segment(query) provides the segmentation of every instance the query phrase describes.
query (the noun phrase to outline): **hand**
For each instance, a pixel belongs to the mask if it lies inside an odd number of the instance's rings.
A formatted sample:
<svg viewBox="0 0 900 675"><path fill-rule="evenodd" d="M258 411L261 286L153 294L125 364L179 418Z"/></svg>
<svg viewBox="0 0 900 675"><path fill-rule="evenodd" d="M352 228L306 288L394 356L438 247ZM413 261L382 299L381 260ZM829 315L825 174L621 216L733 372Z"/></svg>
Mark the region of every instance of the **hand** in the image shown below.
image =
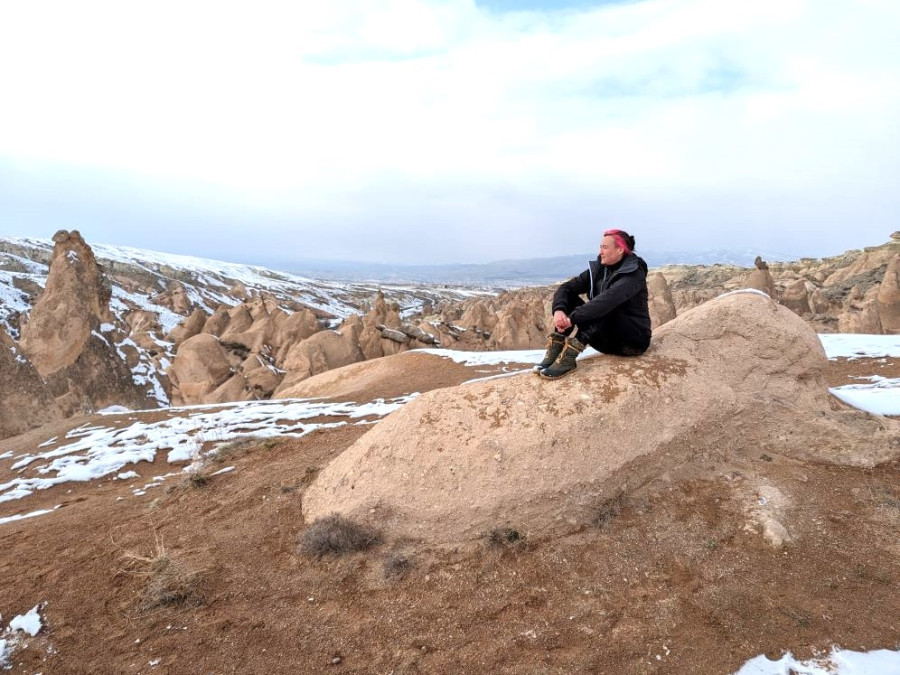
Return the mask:
<svg viewBox="0 0 900 675"><path fill-rule="evenodd" d="M572 322L563 310L557 310L553 316L553 323L558 333L559 332L563 332L572 326Z"/></svg>

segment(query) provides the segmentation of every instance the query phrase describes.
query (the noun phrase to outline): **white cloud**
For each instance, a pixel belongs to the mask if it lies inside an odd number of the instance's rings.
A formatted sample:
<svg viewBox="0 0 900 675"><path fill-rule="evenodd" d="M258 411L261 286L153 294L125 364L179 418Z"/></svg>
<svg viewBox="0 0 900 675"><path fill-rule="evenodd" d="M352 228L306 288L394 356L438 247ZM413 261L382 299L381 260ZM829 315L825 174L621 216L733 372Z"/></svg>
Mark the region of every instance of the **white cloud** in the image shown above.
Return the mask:
<svg viewBox="0 0 900 675"><path fill-rule="evenodd" d="M407 193L425 213L439 204L462 215L471 210L462 194L553 190L651 196L736 194L740 189L807 200L858 181L875 204L894 205L886 170L896 174L900 135L900 52L893 27L900 25L900 5L886 0L760 0L751 4L710 0L654 0L563 12L489 13L467 0L379 0L309 3L270 0L252 5L231 2L85 3L51 2L7 3L0 12L0 86L7 102L0 111L0 156L126 171L173 185L183 180L297 217L322 217L349 223L364 220L369 207L353 199L374 192Z"/></svg>

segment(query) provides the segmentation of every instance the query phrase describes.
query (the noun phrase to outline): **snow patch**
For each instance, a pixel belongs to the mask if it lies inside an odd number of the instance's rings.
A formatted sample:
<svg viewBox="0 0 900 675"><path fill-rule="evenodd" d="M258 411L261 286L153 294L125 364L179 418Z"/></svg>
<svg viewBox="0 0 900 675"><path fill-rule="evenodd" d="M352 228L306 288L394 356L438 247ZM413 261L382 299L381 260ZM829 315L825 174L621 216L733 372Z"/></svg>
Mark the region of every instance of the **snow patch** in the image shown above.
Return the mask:
<svg viewBox="0 0 900 675"><path fill-rule="evenodd" d="M879 650L868 652L858 652L841 649L835 646L829 655L805 661L797 661L789 651L779 661L771 661L764 655L757 656L746 663L734 675L897 675L900 671L900 651Z"/></svg>
<svg viewBox="0 0 900 675"><path fill-rule="evenodd" d="M197 457L204 443L228 441L247 436L272 437L283 436L302 437L316 429L341 427L351 421L374 417L380 418L400 408L415 396L411 395L388 401L382 399L362 404L347 402L321 402L308 399L286 399L270 401L252 401L221 405L195 406L169 410L170 418L151 423L136 421L124 428L83 425L67 433L65 438L74 441L40 454L24 456L13 465L14 470L31 467L35 475L20 476L0 485L0 503L18 499L65 482L85 482L118 473L127 465L154 461L157 452L167 450L169 463L188 462ZM344 418L348 421L315 422L316 417Z"/></svg>
<svg viewBox="0 0 900 675"><path fill-rule="evenodd" d="M456 363L468 366L485 366L515 364L538 364L543 358L545 350L525 350L487 351L481 352L429 348L415 350L411 353L426 353L450 359ZM581 360L600 353L591 347L587 347L577 359Z"/></svg>
<svg viewBox="0 0 900 675"><path fill-rule="evenodd" d="M124 406L118 405L113 405L97 411L98 414L105 415L119 414L128 413L132 410Z"/></svg>
<svg viewBox="0 0 900 675"><path fill-rule="evenodd" d="M0 525L18 521L35 517L49 513L61 507L59 505L51 509L40 510L24 514L19 514L7 517L0 518Z"/></svg>
<svg viewBox="0 0 900 675"><path fill-rule="evenodd" d="M886 378L875 375L868 377L861 377L855 379L868 380L869 384L853 384L830 388L830 392L842 401L854 407L873 414L888 416L900 416L900 378Z"/></svg>
<svg viewBox="0 0 900 675"><path fill-rule="evenodd" d="M749 288L745 288L743 289L739 289L722 294L716 297L717 299L739 294L754 294L759 295L771 300L771 296L763 291L757 289Z"/></svg>
<svg viewBox="0 0 900 675"><path fill-rule="evenodd" d="M40 605L35 605L27 614L14 617L8 626L8 631L21 631L33 637L36 636L43 626L39 613Z"/></svg>
<svg viewBox="0 0 900 675"><path fill-rule="evenodd" d="M843 334L819 334L819 338L829 359L844 358L854 360L859 358L900 357L900 335Z"/></svg>

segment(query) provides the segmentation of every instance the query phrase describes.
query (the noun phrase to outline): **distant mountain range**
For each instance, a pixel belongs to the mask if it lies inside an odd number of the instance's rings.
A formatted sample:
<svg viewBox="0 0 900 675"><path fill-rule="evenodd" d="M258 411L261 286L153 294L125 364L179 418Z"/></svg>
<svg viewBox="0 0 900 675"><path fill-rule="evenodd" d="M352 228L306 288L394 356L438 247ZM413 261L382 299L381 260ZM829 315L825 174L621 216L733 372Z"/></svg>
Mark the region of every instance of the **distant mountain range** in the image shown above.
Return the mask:
<svg viewBox="0 0 900 675"><path fill-rule="evenodd" d="M290 261L273 259L257 261L266 266L302 276L332 280L431 283L440 283L485 286L514 286L550 284L574 276L586 268L588 261L596 257L596 253L580 254L542 258L507 260L476 264L402 265L339 261L310 260ZM675 251L638 251L651 268L673 265L711 265L718 264L751 267L758 254L769 262L785 262L791 260L790 256L756 250L715 249L706 251L679 252Z"/></svg>

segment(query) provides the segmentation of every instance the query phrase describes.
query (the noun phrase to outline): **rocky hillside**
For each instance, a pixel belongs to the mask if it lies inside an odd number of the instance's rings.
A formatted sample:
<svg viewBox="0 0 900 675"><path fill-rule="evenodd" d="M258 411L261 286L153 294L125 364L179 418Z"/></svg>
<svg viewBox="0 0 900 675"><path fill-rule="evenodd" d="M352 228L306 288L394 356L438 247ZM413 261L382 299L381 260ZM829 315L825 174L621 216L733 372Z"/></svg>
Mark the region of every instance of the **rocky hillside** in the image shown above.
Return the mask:
<svg viewBox="0 0 900 675"><path fill-rule="evenodd" d="M0 421L0 438L45 421L115 405L142 408L164 405L269 398L285 379L285 387L324 370L416 346L434 345L436 339L407 325L407 334L387 332L390 339L381 338L386 327L403 328L405 314L429 311L436 302L488 295L488 290L382 284L319 282L256 267L101 245L89 246L77 232L60 231L49 241L26 239L0 239L0 337L7 346L3 360L11 360L0 381L0 399L7 414Z"/></svg>
<svg viewBox="0 0 900 675"><path fill-rule="evenodd" d="M836 673L895 674L899 668L896 589L900 581L900 420L855 410L828 394L827 386L873 376L900 377L900 352L894 339L858 360L862 341L830 361L809 324L761 293L741 292L712 300L662 325L648 353L633 359L588 354L566 380L548 381L526 371L534 353L519 354L515 372L500 373L507 354L419 349L341 367L303 379L293 390L317 400L253 401L216 406L77 416L0 442L0 609L0 665L12 673L594 673L625 675ZM837 671L822 662L832 654L846 665L853 650L867 665Z"/></svg>
<svg viewBox="0 0 900 675"><path fill-rule="evenodd" d="M0 399L10 412L0 419L0 438L43 422L116 405L134 409L169 405L202 404L291 396L305 379L350 364L428 346L476 350L540 348L548 331L552 286L495 292L459 288L315 281L255 267L101 245L89 246L77 232L60 231L51 241L0 238L0 337L8 347L3 359L10 362L0 380ZM674 266L654 270L649 278L651 313L656 327L724 292L747 287L763 290L821 332L897 333L900 328L900 234L884 245L831 258L767 265L762 259L751 269L720 265L701 267Z"/></svg>

